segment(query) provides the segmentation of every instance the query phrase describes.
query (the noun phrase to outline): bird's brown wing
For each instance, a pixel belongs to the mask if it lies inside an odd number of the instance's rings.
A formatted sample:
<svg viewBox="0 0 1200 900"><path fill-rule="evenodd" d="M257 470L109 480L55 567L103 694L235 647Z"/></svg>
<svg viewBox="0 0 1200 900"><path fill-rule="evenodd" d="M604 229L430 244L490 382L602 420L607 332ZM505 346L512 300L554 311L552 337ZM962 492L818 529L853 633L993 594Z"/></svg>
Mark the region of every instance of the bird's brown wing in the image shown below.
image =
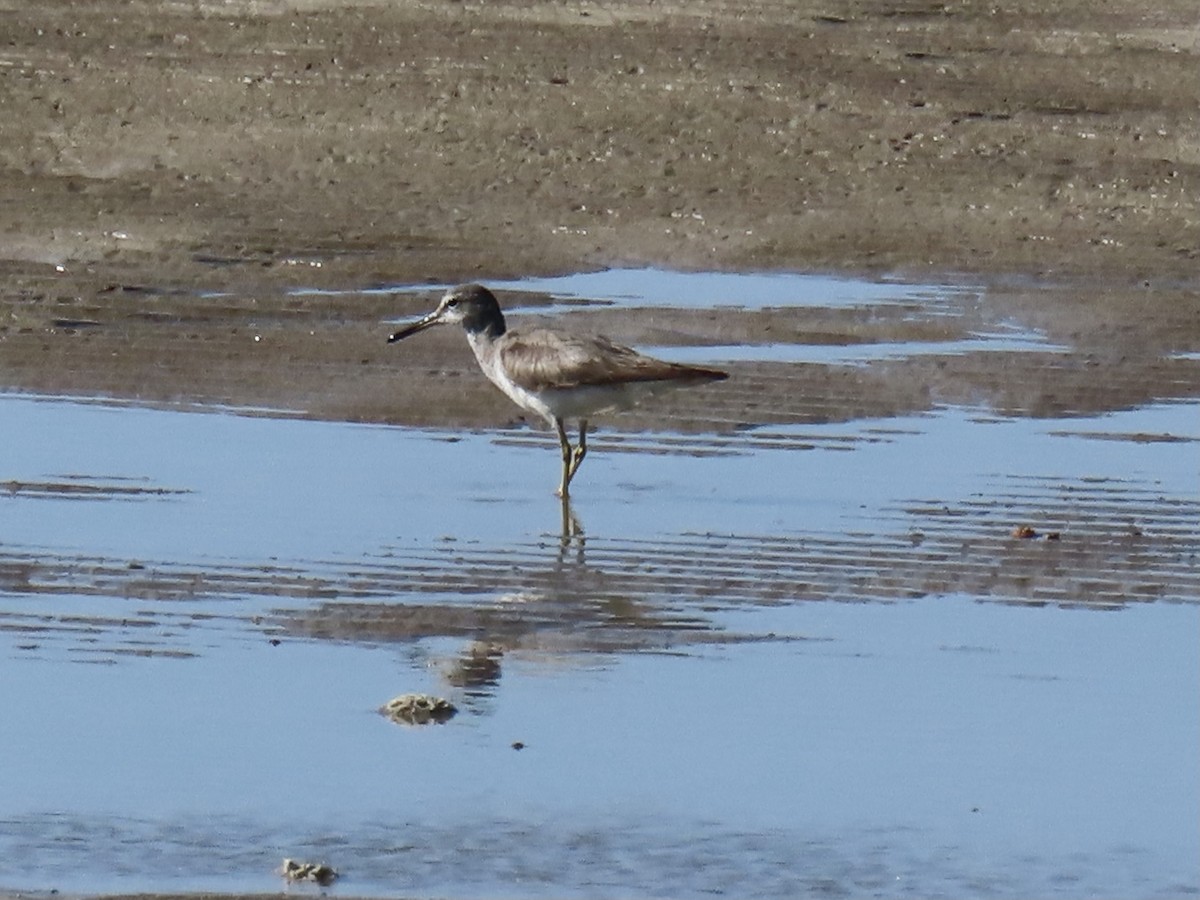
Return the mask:
<svg viewBox="0 0 1200 900"><path fill-rule="evenodd" d="M512 381L521 387L533 391L593 385L656 381L717 380L728 376L723 372L667 362L649 357L602 337L573 335L548 329L533 329L509 333L500 350L501 362Z"/></svg>

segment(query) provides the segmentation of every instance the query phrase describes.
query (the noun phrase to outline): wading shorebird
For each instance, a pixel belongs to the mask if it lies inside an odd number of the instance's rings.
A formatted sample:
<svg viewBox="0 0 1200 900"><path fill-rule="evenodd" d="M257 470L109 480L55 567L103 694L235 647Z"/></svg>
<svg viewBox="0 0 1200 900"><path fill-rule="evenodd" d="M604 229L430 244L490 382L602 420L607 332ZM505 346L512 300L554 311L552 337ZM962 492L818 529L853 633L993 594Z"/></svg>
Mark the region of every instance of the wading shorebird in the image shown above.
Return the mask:
<svg viewBox="0 0 1200 900"><path fill-rule="evenodd" d="M627 409L647 397L672 387L722 380L729 376L722 371L668 362L652 358L602 337L583 336L548 328L508 329L501 308L493 293L479 284L466 284L449 290L432 313L390 335L391 344L438 324L461 324L483 374L518 406L542 417L557 431L562 455L562 478L556 494L566 500L571 482L586 454L588 419L595 414ZM568 419L579 419L578 445L571 447L565 424Z"/></svg>

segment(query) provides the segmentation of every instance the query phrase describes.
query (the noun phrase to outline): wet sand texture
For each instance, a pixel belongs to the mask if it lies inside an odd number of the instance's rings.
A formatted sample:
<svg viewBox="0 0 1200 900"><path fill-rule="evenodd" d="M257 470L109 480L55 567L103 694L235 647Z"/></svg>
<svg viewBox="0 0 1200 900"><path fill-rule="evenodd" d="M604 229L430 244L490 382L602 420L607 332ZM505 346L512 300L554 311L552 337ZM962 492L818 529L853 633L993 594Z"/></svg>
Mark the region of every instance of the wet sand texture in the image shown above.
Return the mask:
<svg viewBox="0 0 1200 900"><path fill-rule="evenodd" d="M415 313L429 301L289 296L288 286L364 287L388 282L449 282L634 262L676 267L828 269L909 273L932 271L1073 278L1125 287L1150 282L1153 302L1122 297L1084 318L1114 315L1168 330L1183 314L1155 289L1193 278L1197 211L1194 12L1188 3L1063 4L1030 0L1003 8L954 3L860 2L836 9L810 2L621 4L286 2L10 2L3 6L0 139L0 380L11 388L287 405L332 417L393 419L394 409L358 405L376 390L384 348L374 346L379 318Z"/></svg>

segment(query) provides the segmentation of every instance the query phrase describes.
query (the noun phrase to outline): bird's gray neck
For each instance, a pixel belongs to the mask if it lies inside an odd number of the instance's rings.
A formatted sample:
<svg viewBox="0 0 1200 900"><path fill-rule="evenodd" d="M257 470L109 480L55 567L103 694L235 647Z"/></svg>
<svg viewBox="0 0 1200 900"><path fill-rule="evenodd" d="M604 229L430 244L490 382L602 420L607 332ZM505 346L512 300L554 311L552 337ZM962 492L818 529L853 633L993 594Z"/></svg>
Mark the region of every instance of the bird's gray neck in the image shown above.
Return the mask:
<svg viewBox="0 0 1200 900"><path fill-rule="evenodd" d="M466 331L469 337L486 341L493 341L504 335L506 331L506 323L501 319L490 319L475 326L467 324Z"/></svg>
<svg viewBox="0 0 1200 900"><path fill-rule="evenodd" d="M507 329L504 317L497 306L496 308L480 310L464 319L463 326L469 337L487 342L493 341L504 335Z"/></svg>
<svg viewBox="0 0 1200 900"><path fill-rule="evenodd" d="M500 335L493 336L485 329L472 331L468 330L466 336L470 347L481 369L488 378L504 390L503 381L502 367L499 357L499 348L496 340ZM504 327L501 326L501 335Z"/></svg>

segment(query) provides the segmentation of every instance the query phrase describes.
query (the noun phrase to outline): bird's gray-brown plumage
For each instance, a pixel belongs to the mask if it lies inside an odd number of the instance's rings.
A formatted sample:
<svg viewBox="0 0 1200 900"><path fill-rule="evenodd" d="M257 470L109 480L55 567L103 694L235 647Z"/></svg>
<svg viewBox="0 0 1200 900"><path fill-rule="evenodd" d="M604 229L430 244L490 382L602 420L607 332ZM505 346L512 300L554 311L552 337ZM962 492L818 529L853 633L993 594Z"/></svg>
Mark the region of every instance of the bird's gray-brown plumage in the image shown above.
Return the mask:
<svg viewBox="0 0 1200 900"><path fill-rule="evenodd" d="M582 336L545 328L538 328L523 332L512 332L510 340L504 342L499 349L501 363L511 379L525 390L536 391L594 385L607 385L642 382L676 382L716 380L726 377L723 372L667 362L646 356L601 336Z"/></svg>

